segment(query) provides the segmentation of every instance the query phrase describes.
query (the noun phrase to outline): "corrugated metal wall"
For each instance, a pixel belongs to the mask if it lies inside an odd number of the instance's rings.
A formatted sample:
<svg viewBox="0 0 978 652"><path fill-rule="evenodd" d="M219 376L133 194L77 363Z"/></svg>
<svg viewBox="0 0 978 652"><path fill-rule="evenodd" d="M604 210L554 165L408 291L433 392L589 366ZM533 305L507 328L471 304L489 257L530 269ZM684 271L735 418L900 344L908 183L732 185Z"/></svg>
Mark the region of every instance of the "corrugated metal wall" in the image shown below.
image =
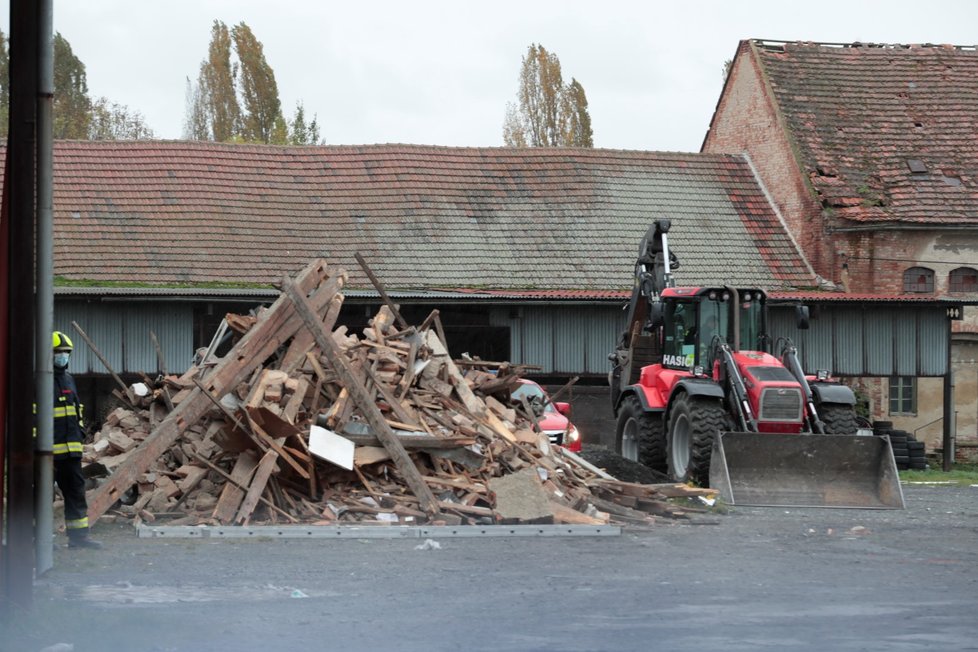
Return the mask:
<svg viewBox="0 0 978 652"><path fill-rule="evenodd" d="M496 326L508 326L511 331L511 362L542 366L541 373L580 374L608 374L610 363L607 358L624 328L626 314L618 305L610 306L524 306L517 310L518 317L512 317L510 308L493 308L489 322Z"/></svg>
<svg viewBox="0 0 978 652"><path fill-rule="evenodd" d="M173 302L93 302L62 300L55 301L54 319L55 329L65 332L72 340L75 346L69 369L74 374L93 373L102 374L109 373L70 324L74 321L78 323L117 373L136 373L143 372L152 377L158 370L157 357L149 333L154 332L159 340L169 373L182 373L190 367L193 355L193 304Z"/></svg>
<svg viewBox="0 0 978 652"><path fill-rule="evenodd" d="M813 373L820 368L838 375L895 376L941 376L946 373L948 344L947 319L943 309L938 307L911 307L891 308L854 306L820 306L813 312L809 330L800 331L795 328L794 306L771 306L769 313L769 328L774 342L780 337L790 337L799 350L801 362L806 372Z"/></svg>
<svg viewBox="0 0 978 652"><path fill-rule="evenodd" d="M838 375L907 376L939 376L945 373L947 358L947 322L942 308L880 308L856 306L819 306L813 313L809 330L796 330L794 306L771 306L769 328L773 346L779 337L790 337L798 348L805 372L827 369ZM174 302L94 302L58 300L55 306L55 327L71 336L76 345L71 366L72 373L106 373L105 369L70 325L76 320L99 348L117 372L155 374L157 367L156 354L149 336L151 330L159 337L170 373L181 373L189 368L193 354L193 304ZM618 304L594 306L501 306L490 309L490 324L511 328L511 362L541 366L541 374L606 374L611 368L607 358L624 329L626 314Z"/></svg>

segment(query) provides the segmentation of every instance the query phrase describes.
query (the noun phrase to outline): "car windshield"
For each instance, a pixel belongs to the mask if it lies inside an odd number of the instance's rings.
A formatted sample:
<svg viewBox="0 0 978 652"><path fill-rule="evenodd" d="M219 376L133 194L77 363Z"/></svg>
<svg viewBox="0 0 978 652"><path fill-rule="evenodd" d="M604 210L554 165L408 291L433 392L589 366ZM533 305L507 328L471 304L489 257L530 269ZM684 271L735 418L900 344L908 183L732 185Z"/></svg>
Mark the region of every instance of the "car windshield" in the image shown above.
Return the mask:
<svg viewBox="0 0 978 652"><path fill-rule="evenodd" d="M527 401L532 404L536 402L541 404L546 402L545 412L555 412L556 409L551 402L547 401L545 392L537 384L521 383L520 386L511 393L512 400L520 404L522 397L526 397Z"/></svg>

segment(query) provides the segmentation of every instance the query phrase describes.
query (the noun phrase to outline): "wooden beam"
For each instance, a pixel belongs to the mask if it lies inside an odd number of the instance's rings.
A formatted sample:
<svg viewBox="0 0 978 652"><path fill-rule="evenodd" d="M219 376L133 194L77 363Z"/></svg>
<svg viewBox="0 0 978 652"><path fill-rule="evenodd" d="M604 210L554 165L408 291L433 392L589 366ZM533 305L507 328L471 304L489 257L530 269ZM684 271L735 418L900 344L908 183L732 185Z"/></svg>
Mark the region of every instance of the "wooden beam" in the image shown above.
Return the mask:
<svg viewBox="0 0 978 652"><path fill-rule="evenodd" d="M94 491L89 502L88 517L92 524L112 506L163 453L167 451L186 429L198 422L212 406L212 396L219 399L243 381L260 365L302 327L303 322L290 299L280 296L269 309L263 312L256 323L212 370L203 383L211 397L204 396L199 386L171 412L114 473ZM330 275L324 260L316 259L302 270L296 280L297 292L304 294L312 292L311 302L315 309L327 304L345 283L346 275L341 269Z"/></svg>
<svg viewBox="0 0 978 652"><path fill-rule="evenodd" d="M229 482L236 485L241 491L246 491L247 487L242 485L234 480L224 471L199 454L195 453L195 457L200 461L208 466L212 470L216 472ZM293 523L298 522L296 518L267 499L263 497L258 499L273 510L281 514Z"/></svg>
<svg viewBox="0 0 978 652"><path fill-rule="evenodd" d="M383 285L374 274L365 260L359 252L355 252L355 258L378 292L382 299L387 305L391 311L401 329L407 329L409 326L405 319L401 316L397 307L389 297Z"/></svg>
<svg viewBox="0 0 978 652"><path fill-rule="evenodd" d="M395 465L418 500L423 510L432 517L437 516L440 512L438 503L413 462L367 391L354 373L349 363L330 334L325 331L307 300L291 279L286 276L283 280L283 288L286 294L292 301L297 312L305 324L313 333L318 346L350 394L385 447L390 452Z"/></svg>
<svg viewBox="0 0 978 652"><path fill-rule="evenodd" d="M477 441L474 437L442 437L423 435L406 435L394 433L405 449L432 449L452 449L472 445ZM359 446L382 446L380 438L373 434L353 435L340 431L341 436L352 441Z"/></svg>
<svg viewBox="0 0 978 652"><path fill-rule="evenodd" d="M234 519L234 524L245 525L249 523L252 514L259 501L271 475L275 471L278 454L273 450L269 450L263 457L256 469L246 495Z"/></svg>
<svg viewBox="0 0 978 652"><path fill-rule="evenodd" d="M111 376L119 385L131 404L135 405L134 398L130 389L118 375L95 344L78 324L78 323L72 320L72 326L86 343L94 354L102 363Z"/></svg>
<svg viewBox="0 0 978 652"><path fill-rule="evenodd" d="M229 478L229 482L223 488L212 516L222 524L229 524L237 512L246 492L244 487L248 486L258 464L258 459L253 451L245 451L237 457Z"/></svg>

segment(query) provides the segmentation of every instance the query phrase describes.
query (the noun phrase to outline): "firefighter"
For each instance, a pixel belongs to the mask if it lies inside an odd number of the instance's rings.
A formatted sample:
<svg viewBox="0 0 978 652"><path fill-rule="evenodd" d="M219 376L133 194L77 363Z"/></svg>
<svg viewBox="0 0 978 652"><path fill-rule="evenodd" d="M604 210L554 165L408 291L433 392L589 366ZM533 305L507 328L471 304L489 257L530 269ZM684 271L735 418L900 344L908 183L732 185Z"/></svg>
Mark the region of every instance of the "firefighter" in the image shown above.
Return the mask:
<svg viewBox="0 0 978 652"><path fill-rule="evenodd" d="M64 512L69 548L101 548L103 544L90 538L85 491L85 479L81 469L82 447L84 436L83 409L74 380L67 370L73 346L71 340L62 332L56 331L53 335L54 398L53 452L55 480L64 498Z"/></svg>

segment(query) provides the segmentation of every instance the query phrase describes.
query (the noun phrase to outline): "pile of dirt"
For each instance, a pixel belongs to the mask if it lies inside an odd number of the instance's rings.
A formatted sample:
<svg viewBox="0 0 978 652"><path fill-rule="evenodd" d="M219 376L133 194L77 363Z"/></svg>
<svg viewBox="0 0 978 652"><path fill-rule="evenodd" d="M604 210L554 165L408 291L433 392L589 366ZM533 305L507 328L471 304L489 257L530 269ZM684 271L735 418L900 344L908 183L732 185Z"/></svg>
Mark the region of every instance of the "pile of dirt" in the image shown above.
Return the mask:
<svg viewBox="0 0 978 652"><path fill-rule="evenodd" d="M670 482L669 476L654 470L637 462L628 460L605 446L592 444L585 444L579 456L621 481L634 483L647 484Z"/></svg>

